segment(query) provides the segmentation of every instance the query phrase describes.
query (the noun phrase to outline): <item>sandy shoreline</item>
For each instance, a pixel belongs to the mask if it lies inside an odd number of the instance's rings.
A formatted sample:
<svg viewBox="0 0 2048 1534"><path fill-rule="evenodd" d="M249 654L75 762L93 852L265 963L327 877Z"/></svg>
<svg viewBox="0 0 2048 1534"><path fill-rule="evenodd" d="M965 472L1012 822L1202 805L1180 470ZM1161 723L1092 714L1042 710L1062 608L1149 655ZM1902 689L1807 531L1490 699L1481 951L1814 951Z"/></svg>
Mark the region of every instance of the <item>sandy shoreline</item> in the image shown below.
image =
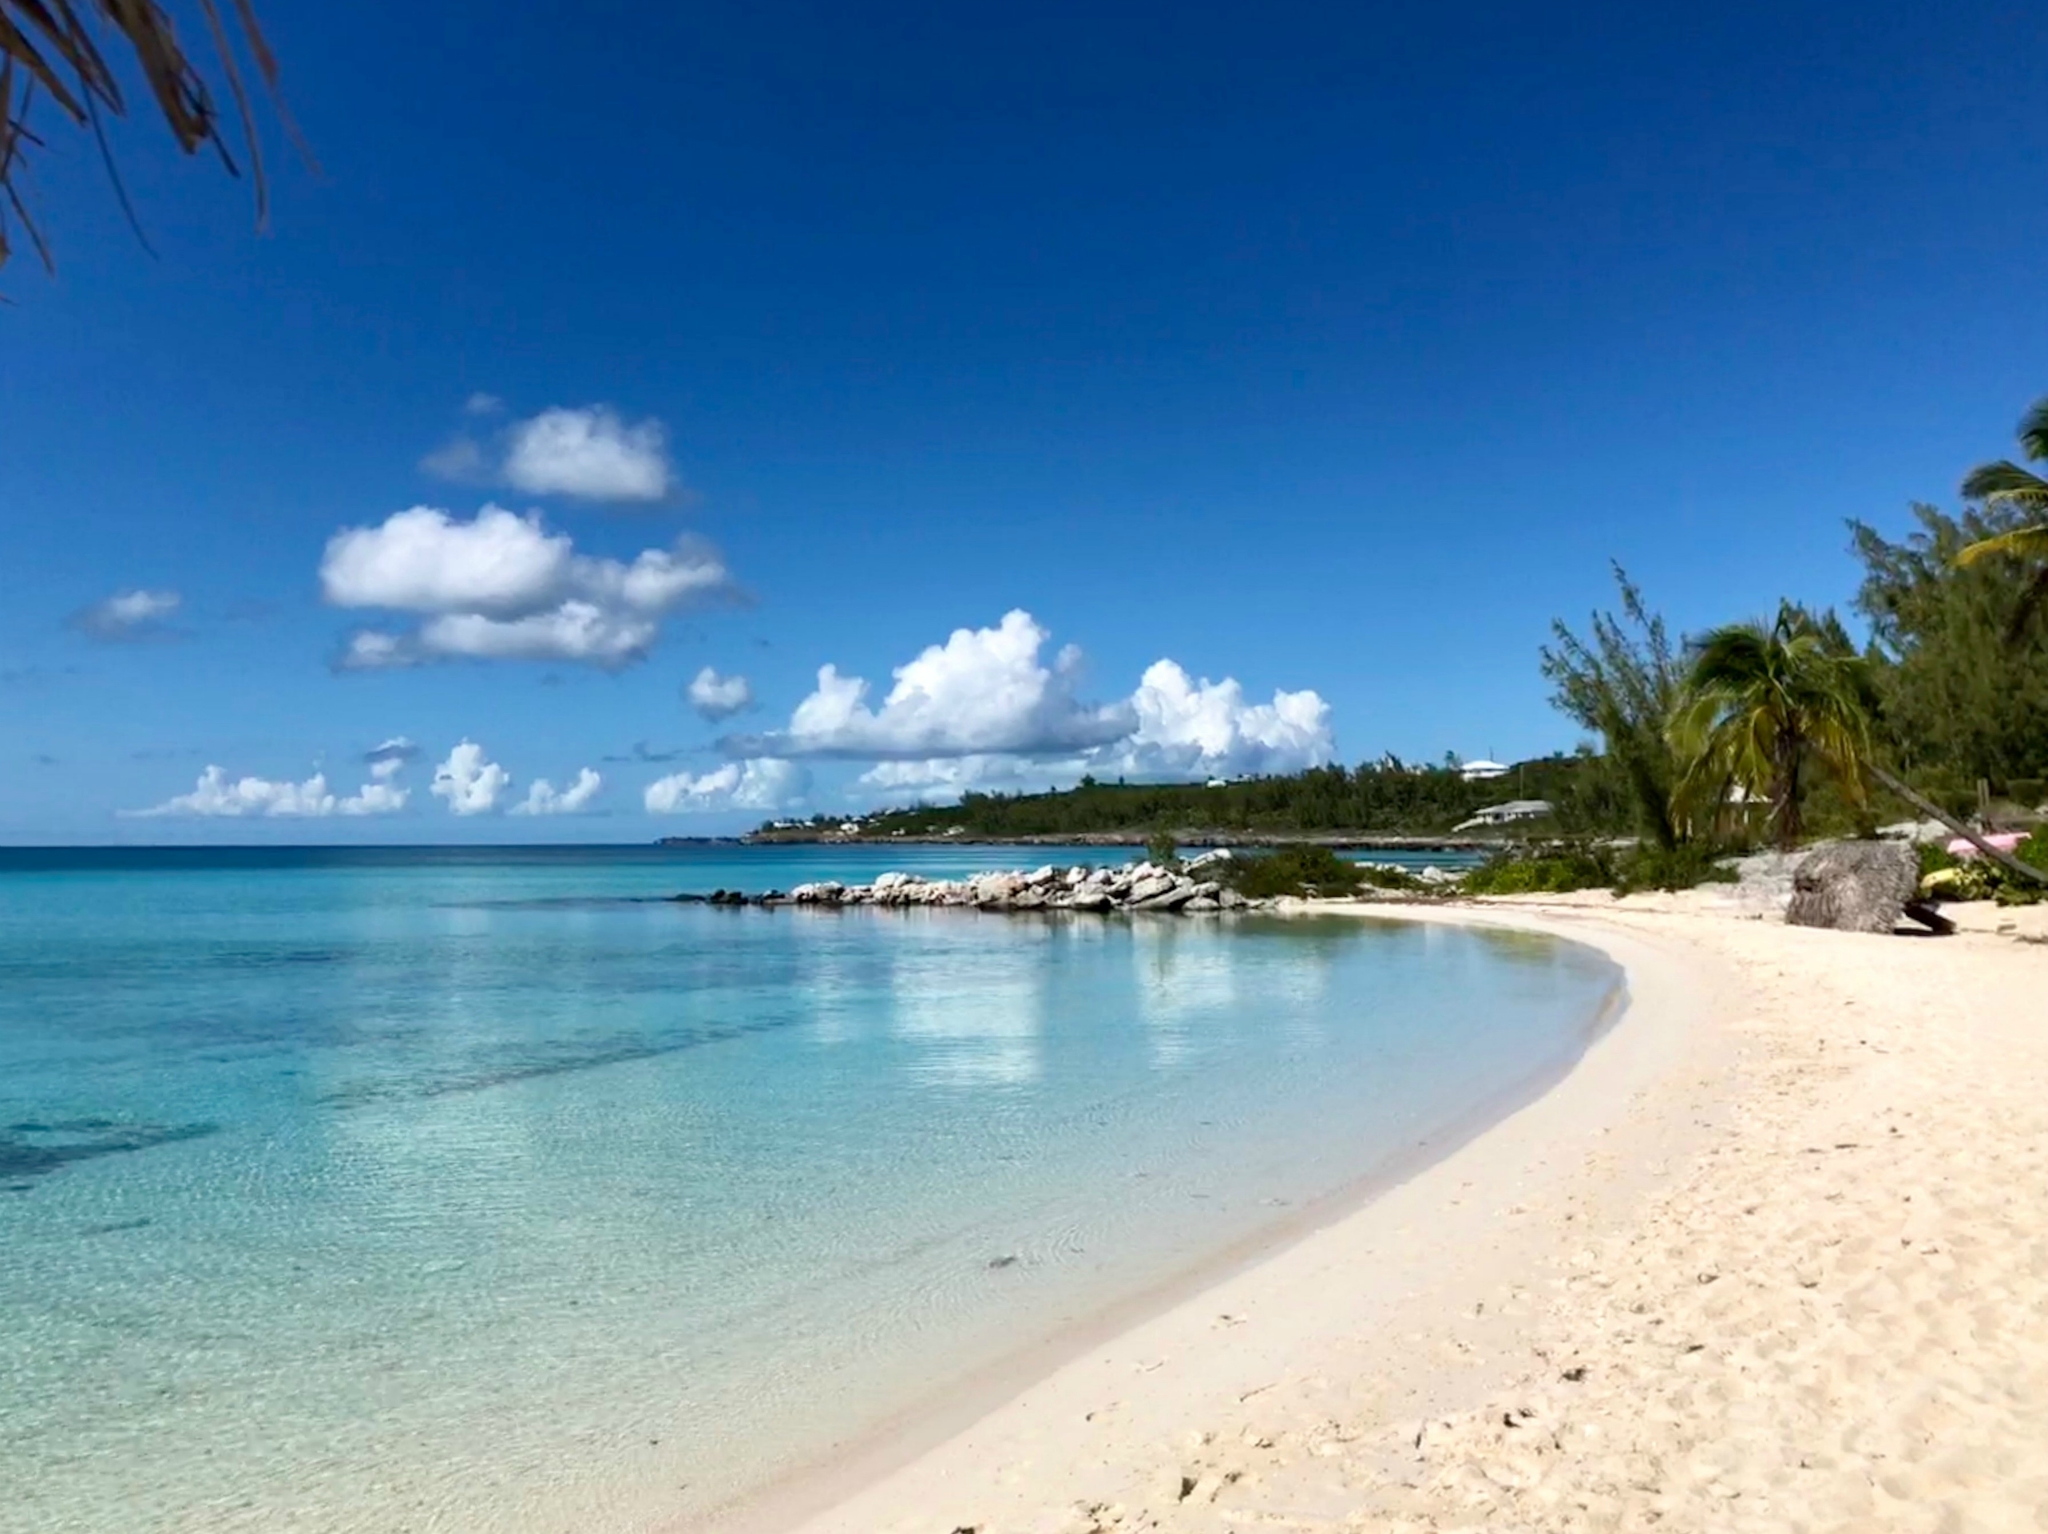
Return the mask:
<svg viewBox="0 0 2048 1534"><path fill-rule="evenodd" d="M1426 912L1425 918L1529 927L1603 948L1628 970L1631 1009L1561 1083L1412 1178L1273 1255L1107 1337L948 1437L931 1420L784 1488L726 1527L822 1534L1074 1534L1121 1529L1790 1528L2048 1528L2048 949L1977 929L1940 942L1797 931L1716 911L1710 897L1599 898Z"/></svg>

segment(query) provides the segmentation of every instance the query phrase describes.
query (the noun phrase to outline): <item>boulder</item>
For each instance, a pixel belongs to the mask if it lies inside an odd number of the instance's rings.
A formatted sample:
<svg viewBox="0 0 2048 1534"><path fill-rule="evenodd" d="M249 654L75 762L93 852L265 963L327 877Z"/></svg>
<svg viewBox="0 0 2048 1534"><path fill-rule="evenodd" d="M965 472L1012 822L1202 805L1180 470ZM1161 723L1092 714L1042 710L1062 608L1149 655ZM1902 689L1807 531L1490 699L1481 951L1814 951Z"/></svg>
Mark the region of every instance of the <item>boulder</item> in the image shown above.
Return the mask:
<svg viewBox="0 0 2048 1534"><path fill-rule="evenodd" d="M1084 886L1074 893L1071 900L1072 909L1083 911L1102 911L1110 909L1113 904L1112 898L1105 889L1098 886Z"/></svg>
<svg viewBox="0 0 2048 1534"><path fill-rule="evenodd" d="M1192 897L1183 908L1185 912L1194 913L1214 912L1221 909L1216 897L1205 895Z"/></svg>
<svg viewBox="0 0 2048 1534"><path fill-rule="evenodd" d="M1879 827L1877 833L1881 838L1904 840L1919 845L1946 842L1954 834L1944 823L1935 819L1900 822Z"/></svg>
<svg viewBox="0 0 2048 1534"><path fill-rule="evenodd" d="M1022 910L1043 908L1047 903L1047 895L1040 889L1035 887L1026 889L1015 896L1009 903L1011 909Z"/></svg>
<svg viewBox="0 0 2048 1534"><path fill-rule="evenodd" d="M1235 890L1226 887L1220 890L1216 898L1220 908L1227 910L1234 910L1244 907L1247 903L1246 898Z"/></svg>
<svg viewBox="0 0 2048 1534"><path fill-rule="evenodd" d="M1127 909L1134 911L1171 911L1180 909L1196 897L1199 886L1187 881L1177 881L1169 879L1167 888L1147 897L1139 898L1136 886Z"/></svg>
<svg viewBox="0 0 2048 1534"><path fill-rule="evenodd" d="M1130 884L1127 897L1130 904L1136 906L1165 895L1174 890L1179 882L1171 873L1155 872L1136 879Z"/></svg>
<svg viewBox="0 0 2048 1534"><path fill-rule="evenodd" d="M1890 933L1917 900L1918 860L1911 845L1893 841L1856 841L1833 844L1816 849L1799 862L1793 875L1793 890L1786 916L1787 924L1863 933Z"/></svg>

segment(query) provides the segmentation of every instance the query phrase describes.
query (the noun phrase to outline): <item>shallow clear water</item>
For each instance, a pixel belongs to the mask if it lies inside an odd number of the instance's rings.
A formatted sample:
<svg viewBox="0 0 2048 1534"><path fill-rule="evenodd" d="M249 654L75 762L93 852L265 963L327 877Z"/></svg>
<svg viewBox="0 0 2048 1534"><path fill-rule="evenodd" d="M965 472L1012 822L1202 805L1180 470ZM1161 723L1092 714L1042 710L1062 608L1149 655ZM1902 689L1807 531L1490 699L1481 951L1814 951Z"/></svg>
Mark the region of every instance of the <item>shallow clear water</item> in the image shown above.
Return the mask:
<svg viewBox="0 0 2048 1534"><path fill-rule="evenodd" d="M2 1531L636 1529L716 1504L1020 1347L1192 1270L1524 1091L1574 1058L1616 973L1590 951L1534 938L1343 919L1017 919L957 911L724 910L646 899L679 889L761 888L907 866L948 873L1018 861L987 849L634 849L0 856L0 1445Z"/></svg>

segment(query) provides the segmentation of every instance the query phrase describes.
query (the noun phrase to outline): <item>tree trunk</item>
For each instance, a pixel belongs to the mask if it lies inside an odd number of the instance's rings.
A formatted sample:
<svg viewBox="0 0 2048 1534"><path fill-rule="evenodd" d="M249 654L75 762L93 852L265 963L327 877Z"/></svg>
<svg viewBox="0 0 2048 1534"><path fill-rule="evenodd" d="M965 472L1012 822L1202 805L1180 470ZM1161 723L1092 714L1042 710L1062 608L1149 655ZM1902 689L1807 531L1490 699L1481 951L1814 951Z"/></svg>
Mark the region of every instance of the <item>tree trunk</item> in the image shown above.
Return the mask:
<svg viewBox="0 0 2048 1534"><path fill-rule="evenodd" d="M1800 788L1798 777L1800 745L1796 738L1788 740L1785 732L1781 731L1777 745L1779 764L1775 789L1779 799L1773 810L1778 827L1778 842L1781 852L1795 851L1803 826L1800 808Z"/></svg>
<svg viewBox="0 0 2048 1534"><path fill-rule="evenodd" d="M2048 886L2048 874L1992 846L1981 836L1886 770L1874 764L1869 764L1870 773L1892 793L1971 843L1984 855L2002 867L2022 877Z"/></svg>

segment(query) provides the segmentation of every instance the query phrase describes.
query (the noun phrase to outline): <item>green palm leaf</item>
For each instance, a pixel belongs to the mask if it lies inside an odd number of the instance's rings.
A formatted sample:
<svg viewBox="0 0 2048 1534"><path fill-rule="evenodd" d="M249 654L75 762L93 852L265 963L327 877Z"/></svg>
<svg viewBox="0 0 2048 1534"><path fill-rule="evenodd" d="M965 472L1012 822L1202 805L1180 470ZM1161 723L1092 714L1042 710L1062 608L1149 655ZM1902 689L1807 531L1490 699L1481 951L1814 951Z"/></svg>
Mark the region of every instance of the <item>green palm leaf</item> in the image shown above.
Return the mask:
<svg viewBox="0 0 2048 1534"><path fill-rule="evenodd" d="M1691 670L1668 727L1668 739L1685 764L1678 791L1689 815L1697 819L1721 815L1729 786L1739 786L1754 799L1768 799L1779 844L1790 847L1799 836L1803 771L1813 765L1833 775L1853 804L1865 803L1865 765L1871 754L1871 725L1863 660L1832 642L1808 614L1788 604L1773 623L1734 624L1710 632L1693 645Z"/></svg>
<svg viewBox="0 0 2048 1534"><path fill-rule="evenodd" d="M2048 521L2020 528L1973 542L1957 552L1954 560L1958 565L1967 566L1987 557L2005 555L2023 558L2048 558Z"/></svg>
<svg viewBox="0 0 2048 1534"><path fill-rule="evenodd" d="M2018 438L2027 457L2034 461L2048 460L2048 396L2033 405L2022 419L2018 431Z"/></svg>
<svg viewBox="0 0 2048 1534"><path fill-rule="evenodd" d="M2010 461L2002 460L1977 467L1963 480L1962 495L1990 506L2003 504L2031 512L2048 512L2048 480ZM2000 555L2028 561L2048 561L2048 519L1977 539L1960 549L1953 558L1956 566L1967 567ZM2008 640L2020 641L2035 614L2048 602L2048 564L2025 584L2008 626ZM2042 398L2030 408L2019 424L2018 437L2025 456L2032 461L2048 460L2048 398Z"/></svg>
<svg viewBox="0 0 2048 1534"><path fill-rule="evenodd" d="M2002 460L1981 466L1971 471L1962 483L1961 492L1966 499L1987 502L2005 502L2029 508L2048 508L2048 481L2018 465Z"/></svg>

